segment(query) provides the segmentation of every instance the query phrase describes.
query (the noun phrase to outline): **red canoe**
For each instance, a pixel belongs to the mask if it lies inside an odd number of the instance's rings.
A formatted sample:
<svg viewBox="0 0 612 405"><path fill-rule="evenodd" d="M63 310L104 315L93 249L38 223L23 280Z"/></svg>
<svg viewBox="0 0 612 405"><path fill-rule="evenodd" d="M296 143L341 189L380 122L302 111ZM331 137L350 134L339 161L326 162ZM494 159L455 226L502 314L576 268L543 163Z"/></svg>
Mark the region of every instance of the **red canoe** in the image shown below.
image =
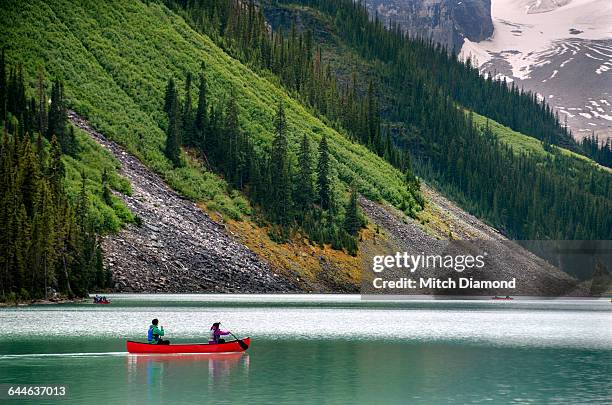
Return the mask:
<svg viewBox="0 0 612 405"><path fill-rule="evenodd" d="M184 353L224 353L241 352L247 349L250 345L250 337L238 340L215 344L176 344L162 345L138 342L131 341L127 341L126 345L128 353L146 353L161 354Z"/></svg>

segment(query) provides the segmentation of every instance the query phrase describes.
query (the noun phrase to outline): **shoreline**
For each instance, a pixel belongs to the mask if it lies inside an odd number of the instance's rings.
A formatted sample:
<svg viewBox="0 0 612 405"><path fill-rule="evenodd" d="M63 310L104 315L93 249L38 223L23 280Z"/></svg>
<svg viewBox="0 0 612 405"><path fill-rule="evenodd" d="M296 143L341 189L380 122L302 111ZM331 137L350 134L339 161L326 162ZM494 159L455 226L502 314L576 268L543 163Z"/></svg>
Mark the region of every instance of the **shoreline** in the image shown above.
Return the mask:
<svg viewBox="0 0 612 405"><path fill-rule="evenodd" d="M83 297L79 298L62 298L42 299L22 301L8 302L0 302L0 308L13 307L21 307L37 305L48 305L65 304L74 303L87 302L89 298Z"/></svg>

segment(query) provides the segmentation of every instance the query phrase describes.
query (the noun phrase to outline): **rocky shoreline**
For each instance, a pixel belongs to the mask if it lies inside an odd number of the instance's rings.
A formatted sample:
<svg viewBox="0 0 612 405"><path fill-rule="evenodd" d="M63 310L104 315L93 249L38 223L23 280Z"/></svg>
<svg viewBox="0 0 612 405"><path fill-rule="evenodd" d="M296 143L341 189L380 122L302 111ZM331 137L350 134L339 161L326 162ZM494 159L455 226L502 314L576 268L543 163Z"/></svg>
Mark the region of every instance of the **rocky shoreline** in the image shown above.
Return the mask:
<svg viewBox="0 0 612 405"><path fill-rule="evenodd" d="M61 297L57 298L51 298L46 300L42 299L38 300L33 300L10 302L0 302L0 307L21 307L35 305L47 305L66 304L70 304L87 302L89 300L85 298L66 298Z"/></svg>

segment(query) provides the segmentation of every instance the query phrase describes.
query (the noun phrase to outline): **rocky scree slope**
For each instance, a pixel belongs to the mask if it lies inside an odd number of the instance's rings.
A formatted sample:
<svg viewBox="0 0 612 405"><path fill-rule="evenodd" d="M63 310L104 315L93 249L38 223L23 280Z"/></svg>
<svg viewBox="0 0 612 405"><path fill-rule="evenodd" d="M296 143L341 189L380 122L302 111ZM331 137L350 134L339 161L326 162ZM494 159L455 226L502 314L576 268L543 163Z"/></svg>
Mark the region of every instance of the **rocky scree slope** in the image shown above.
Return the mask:
<svg viewBox="0 0 612 405"><path fill-rule="evenodd" d="M579 285L578 281L512 241L506 238L496 230L460 208L431 188L424 184L423 189L431 211L438 220L438 224L428 223L424 224L403 215L393 208L361 198L360 205L368 217L382 229L397 251L411 254L446 255L485 254L485 271L466 270L459 274L447 269L420 269L411 274L404 270L390 269L383 277L387 280L394 280L403 277L436 277L442 279L462 277L484 280L510 280L515 277L517 288L513 290L468 290L417 289L411 292L423 294L478 295L578 296L589 295L585 285ZM371 279L365 278L362 283L367 294L381 294L371 287ZM394 255L396 251L390 251L386 254Z"/></svg>
<svg viewBox="0 0 612 405"><path fill-rule="evenodd" d="M297 291L297 287L283 275L277 273L254 253L228 235L224 227L211 219L194 203L181 197L167 186L160 177L149 170L133 156L91 128L87 122L72 112L68 115L72 123L86 132L96 141L111 152L122 164L121 174L131 181L133 192L131 196L116 193L142 222L141 226L129 225L118 233L104 237L102 244L105 254L104 265L112 271L116 291L149 293L156 292L174 293L213 292L281 292Z"/></svg>

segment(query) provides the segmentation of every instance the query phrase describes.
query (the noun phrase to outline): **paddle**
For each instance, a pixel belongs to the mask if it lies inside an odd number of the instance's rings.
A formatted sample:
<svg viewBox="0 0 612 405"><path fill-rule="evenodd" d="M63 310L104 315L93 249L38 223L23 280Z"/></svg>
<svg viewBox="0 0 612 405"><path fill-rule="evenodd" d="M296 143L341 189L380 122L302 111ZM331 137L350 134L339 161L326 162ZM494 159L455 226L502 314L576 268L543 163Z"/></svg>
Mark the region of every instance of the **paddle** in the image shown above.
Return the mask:
<svg viewBox="0 0 612 405"><path fill-rule="evenodd" d="M243 350L247 350L249 346L241 340L235 336L232 332L228 330L228 333L233 337L234 337L240 346Z"/></svg>

